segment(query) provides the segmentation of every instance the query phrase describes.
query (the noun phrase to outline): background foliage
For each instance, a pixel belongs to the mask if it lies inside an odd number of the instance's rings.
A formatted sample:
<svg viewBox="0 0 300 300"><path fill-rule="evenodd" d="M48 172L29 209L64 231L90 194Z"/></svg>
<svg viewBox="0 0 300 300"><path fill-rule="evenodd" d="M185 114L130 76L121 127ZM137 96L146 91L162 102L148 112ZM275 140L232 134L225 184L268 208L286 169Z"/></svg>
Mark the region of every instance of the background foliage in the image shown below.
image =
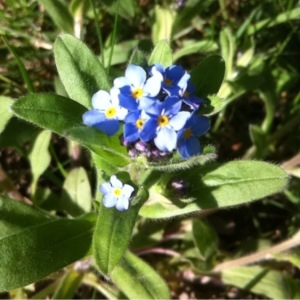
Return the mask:
<svg viewBox="0 0 300 300"><path fill-rule="evenodd" d="M299 62L299 26L300 8L297 0L233 1L226 0L152 1L133 0L115 1L54 0L24 1L0 1L0 58L0 164L1 219L0 228L0 275L2 287L13 287L2 294L0 298L73 298L122 298L129 293L131 265L138 276L140 270L152 270L145 261L166 281L172 298L242 298L246 297L299 298L299 228L300 193L299 188L299 127L300 123ZM225 79L218 93L224 101L220 104L213 96L210 100L215 109L211 115L212 129L201 142L208 148L214 145L218 153L217 164L230 163L234 175L237 162L229 162L241 158L273 162L286 170L290 175L290 182L282 192L257 202L228 209L210 209L196 214L156 221L146 220L149 206L144 206L134 226L130 249L123 258L122 265L112 271L113 284L97 272L86 245L90 245L96 217L94 213L84 214L91 211L92 205L90 201L81 201L83 192L85 199L92 199L96 186L95 172L88 153L76 144L76 138L86 130L77 126L81 121L81 115L90 104L89 93L99 85L109 90L109 84L102 75L104 71L98 61L102 62L111 78L122 75L129 60L143 62L144 56L152 51L155 44L162 39L169 39L173 53L173 60L190 71L205 58L220 55L224 58L226 67ZM41 129L14 116L9 108L18 97L24 100L13 105L14 114L24 115L25 108L46 110L51 106L53 133ZM161 280L153 275L141 279L142 284L131 297L156 298L169 294L163 282L153 294L150 287ZM81 39L93 53L87 62L82 62L82 69L64 69L63 64L70 59L81 60L80 51L86 51L83 42L74 53L71 34ZM11 278L5 272L16 257L22 257L22 244L26 242L32 241L32 259L27 267L21 261L13 265ZM113 154L94 144L96 138L106 139L100 132L87 137L83 146L109 157ZM53 266L53 274L37 284L29 284L47 275L52 256L61 258ZM215 181L224 173L214 166L214 177L205 179L213 186L223 183ZM53 253L38 241L48 236L51 246L58 245ZM30 282L22 282L23 287L15 290L14 283L23 279L25 274L32 277ZM49 128L42 113L33 123ZM33 105L36 96L32 92L44 93L39 107ZM198 74L206 72L212 77L218 65L213 68L197 70ZM62 246L73 253L73 257L63 256ZM32 203L37 207L34 211L18 202ZM239 183L234 199L243 191L243 184ZM268 171L263 162L256 162L261 164L261 176ZM126 165L126 160L121 154L117 163ZM66 100L67 94L74 95L72 104ZM15 210L21 213L12 219L10 213ZM93 70L93 74L83 74L84 68ZM223 79L216 76L215 83L218 87ZM135 219L137 211L132 210L129 217ZM56 134L72 137L73 141L62 138ZM87 259L65 266L84 256ZM58 76L70 79L62 84ZM109 218L99 228L104 231ZM105 142L117 147L115 140ZM160 59L168 64L168 55ZM176 211L172 211L168 218L176 216ZM73 54L64 57L57 52ZM157 195L157 191L151 190L150 196ZM80 84L86 81L90 82L88 87ZM252 193L259 193L254 184ZM93 81L97 74L100 82ZM9 202L7 197L18 200ZM60 95L53 97L53 91ZM32 274L33 262L36 267Z"/></svg>

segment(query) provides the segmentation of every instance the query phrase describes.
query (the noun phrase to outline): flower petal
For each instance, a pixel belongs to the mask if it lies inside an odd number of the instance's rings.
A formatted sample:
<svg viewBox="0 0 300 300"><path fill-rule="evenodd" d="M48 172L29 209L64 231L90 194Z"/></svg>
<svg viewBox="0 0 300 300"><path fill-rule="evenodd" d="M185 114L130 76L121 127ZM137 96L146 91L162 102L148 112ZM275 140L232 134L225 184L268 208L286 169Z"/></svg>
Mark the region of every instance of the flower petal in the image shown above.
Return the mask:
<svg viewBox="0 0 300 300"><path fill-rule="evenodd" d="M130 143L137 141L139 138L139 133L138 129L134 124L130 123L125 123L124 126L124 133L123 131L124 140L125 142Z"/></svg>
<svg viewBox="0 0 300 300"><path fill-rule="evenodd" d="M94 109L103 110L104 110L109 106L111 105L111 99L110 95L107 91L101 90L100 90L92 96L92 105Z"/></svg>
<svg viewBox="0 0 300 300"><path fill-rule="evenodd" d="M123 188L122 189L123 195L129 199L131 195L134 190L135 189L131 186L127 184L124 184Z"/></svg>
<svg viewBox="0 0 300 300"><path fill-rule="evenodd" d="M103 201L103 205L108 208L115 206L118 199L112 194L108 194L104 196Z"/></svg>
<svg viewBox="0 0 300 300"><path fill-rule="evenodd" d="M190 112L185 111L181 111L171 119L169 123L172 128L176 131L177 131L183 128L187 120L190 116Z"/></svg>
<svg viewBox="0 0 300 300"><path fill-rule="evenodd" d="M120 125L119 126L119 121L114 119L107 119L103 121L93 125L93 127L94 127L104 132L106 135L111 136L118 132Z"/></svg>
<svg viewBox="0 0 300 300"><path fill-rule="evenodd" d="M110 181L111 183L113 188L119 188L121 189L123 185L121 181L115 176L117 175L113 175L110 177Z"/></svg>
<svg viewBox="0 0 300 300"><path fill-rule="evenodd" d="M174 148L175 150L177 140L177 136L175 132L172 128L168 127L162 127L157 133L157 135L155 139L154 138L154 142L157 148L162 151L166 151L171 152Z"/></svg>
<svg viewBox="0 0 300 300"><path fill-rule="evenodd" d="M161 88L161 83L163 79L162 75L159 73L156 74L156 75L149 78L146 82L143 90L148 96L153 97L157 96Z"/></svg>
<svg viewBox="0 0 300 300"><path fill-rule="evenodd" d="M111 192L112 188L111 184L109 182L105 182L101 184L99 190L100 188L100 192L105 195Z"/></svg>
<svg viewBox="0 0 300 300"><path fill-rule="evenodd" d="M193 135L198 136L204 135L210 128L210 123L208 118L204 116L194 116L192 120L192 124L191 128L193 133Z"/></svg>
<svg viewBox="0 0 300 300"><path fill-rule="evenodd" d="M130 82L133 87L143 87L146 80L146 74L145 70L141 67L136 65L130 65L126 68L125 72L125 76Z"/></svg>
<svg viewBox="0 0 300 300"><path fill-rule="evenodd" d="M114 81L114 87L119 88L121 88L125 86L130 86L130 80L129 82L128 78L124 77L117 77L119 78L115 78Z"/></svg>
<svg viewBox="0 0 300 300"><path fill-rule="evenodd" d="M150 118L152 119L147 120L143 126L142 130L140 132L140 137L142 141L147 142L154 138L156 136L157 126L157 120L154 118Z"/></svg>
<svg viewBox="0 0 300 300"><path fill-rule="evenodd" d="M82 117L83 123L88 126L94 126L98 123L104 121L106 117L104 116L106 115L98 110L94 109L95 110L91 110L84 113Z"/></svg>
<svg viewBox="0 0 300 300"><path fill-rule="evenodd" d="M119 211L123 211L128 209L129 205L129 201L128 198L124 197L119 197L116 203L116 207Z"/></svg>

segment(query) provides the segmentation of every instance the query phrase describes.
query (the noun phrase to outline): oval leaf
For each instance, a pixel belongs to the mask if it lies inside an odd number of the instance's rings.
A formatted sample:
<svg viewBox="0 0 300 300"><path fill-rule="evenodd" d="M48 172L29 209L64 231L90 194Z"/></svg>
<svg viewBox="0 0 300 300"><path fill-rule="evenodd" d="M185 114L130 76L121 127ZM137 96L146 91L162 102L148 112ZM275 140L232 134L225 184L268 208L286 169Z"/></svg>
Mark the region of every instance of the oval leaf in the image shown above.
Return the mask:
<svg viewBox="0 0 300 300"><path fill-rule="evenodd" d="M133 254L127 251L120 263L113 271L111 275L112 279L118 286L126 295L130 299L170 299L170 296L168 288L164 280L147 264L142 260Z"/></svg>
<svg viewBox="0 0 300 300"><path fill-rule="evenodd" d="M72 36L67 34L64 34L58 37L54 45L54 52L55 60L59 75L64 86L69 96L69 97L86 107L91 109L91 98L94 93L101 89L106 90L110 90L110 85L105 71L99 60L84 43Z"/></svg>
<svg viewBox="0 0 300 300"><path fill-rule="evenodd" d="M210 171L206 171L205 174L201 174L201 169L192 169L181 175L184 180L190 183L189 198L176 204L164 196L159 194L154 191L150 191L149 201L140 209L140 216L151 218L167 218L203 210L237 205L259 199L281 191L288 182L288 177L285 171L277 166L266 162L256 161L233 161L222 165L214 165Z"/></svg>
<svg viewBox="0 0 300 300"><path fill-rule="evenodd" d="M196 95L202 98L206 98L209 95L217 94L218 91L222 83L224 77L225 71L225 65L224 61L222 57L217 55L212 55L207 58L201 63L197 66L191 71L191 79L196 88Z"/></svg>
<svg viewBox="0 0 300 300"><path fill-rule="evenodd" d="M14 103L13 99L4 96L0 96L0 135L4 129L9 121L13 114L11 110L10 111L10 106Z"/></svg>
<svg viewBox="0 0 300 300"><path fill-rule="evenodd" d="M169 45L169 44L166 40L162 40L158 42L152 52L148 61L148 65L159 64L160 64L165 67L172 65L172 60L173 62L172 55L172 50Z"/></svg>
<svg viewBox="0 0 300 300"><path fill-rule="evenodd" d="M22 287L37 281L85 256L89 252L95 220L95 214L88 215L84 218L72 220L54 218L43 215L38 211L21 203L2 197L0 197L0 204L1 226L6 228L5 232L1 231L0 240L0 291L5 291ZM23 214L24 212L29 212L29 216Z"/></svg>

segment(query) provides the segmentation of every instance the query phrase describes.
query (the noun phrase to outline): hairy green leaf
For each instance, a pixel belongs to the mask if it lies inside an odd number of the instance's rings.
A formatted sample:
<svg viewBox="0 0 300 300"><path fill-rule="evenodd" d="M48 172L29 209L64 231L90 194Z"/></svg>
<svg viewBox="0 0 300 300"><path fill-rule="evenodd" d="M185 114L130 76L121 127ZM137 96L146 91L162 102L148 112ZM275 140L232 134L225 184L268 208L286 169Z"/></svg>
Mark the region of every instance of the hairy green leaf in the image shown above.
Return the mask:
<svg viewBox="0 0 300 300"><path fill-rule="evenodd" d="M165 67L172 65L172 60L173 62L172 55L172 51L169 44L166 40L162 40L157 43L150 56L148 61L148 65L159 64L163 65Z"/></svg>
<svg viewBox="0 0 300 300"><path fill-rule="evenodd" d="M65 219L60 219L49 216L31 207L7 198L0 197L1 232L0 235L0 291L5 291L18 288L33 283L87 255L90 250L93 229L95 222L95 214L90 214L83 218L71 220Z"/></svg>
<svg viewBox="0 0 300 300"><path fill-rule="evenodd" d="M180 199L180 194L177 200L173 197L171 201L166 194L166 196L160 194L154 189L150 190L150 194L149 201L140 209L140 215L149 218L167 218L199 211L205 209L210 209L238 205L262 198L281 191L287 183L288 177L285 171L277 166L266 162L256 161L233 161L220 165L216 164L201 170L199 167L176 174L176 179L182 179L188 186L187 195L185 199Z"/></svg>
<svg viewBox="0 0 300 300"><path fill-rule="evenodd" d="M142 260L133 254L127 251L118 266L117 265L111 274L112 279L117 285L126 295L130 299L169 299L170 297L168 288L164 280L147 264Z"/></svg>
<svg viewBox="0 0 300 300"><path fill-rule="evenodd" d="M93 240L93 247L94 255L97 265L102 273L107 274L111 273L112 271L119 262L127 248L131 237L132 231L138 215L138 212L143 203L147 200L148 192L141 186L136 196L131 200L129 209L125 211L119 211L115 208L107 208L101 205L98 213L98 217Z"/></svg>
<svg viewBox="0 0 300 300"><path fill-rule="evenodd" d="M99 60L84 43L72 36L67 34L63 34L58 37L54 45L54 52L55 60L59 75L67 92L69 97L86 107L91 109L91 96L100 89L105 90L110 90L110 84L105 71Z"/></svg>

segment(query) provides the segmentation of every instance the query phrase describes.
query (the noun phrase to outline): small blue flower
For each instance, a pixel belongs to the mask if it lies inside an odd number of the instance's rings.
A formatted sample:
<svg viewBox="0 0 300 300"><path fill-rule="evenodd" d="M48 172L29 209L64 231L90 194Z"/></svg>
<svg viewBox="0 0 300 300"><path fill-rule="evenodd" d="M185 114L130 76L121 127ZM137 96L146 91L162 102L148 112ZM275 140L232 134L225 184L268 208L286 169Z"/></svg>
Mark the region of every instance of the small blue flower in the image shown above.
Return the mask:
<svg viewBox="0 0 300 300"><path fill-rule="evenodd" d="M123 120L127 114L127 110L123 108L119 105L118 92L116 89L112 89L109 93L103 90L101 90L94 94L92 98L92 103L93 109L83 114L83 124L94 127L102 131L110 136L116 133L119 129L119 120Z"/></svg>
<svg viewBox="0 0 300 300"><path fill-rule="evenodd" d="M185 87L186 87L187 82L190 78L190 75L180 66L176 65L172 65L166 68L159 64L156 64L151 68L150 73L154 75L161 74L162 78L162 88L168 95L173 96L179 96L180 90L181 90Z"/></svg>
<svg viewBox="0 0 300 300"><path fill-rule="evenodd" d="M190 79L186 82L186 84L182 89L180 92L181 97L182 101L186 104L192 109L194 110L199 108L200 105L204 103L204 100L203 100L195 95L196 88L195 87L192 83Z"/></svg>
<svg viewBox="0 0 300 300"><path fill-rule="evenodd" d="M200 144L198 137L205 134L210 128L210 126L208 118L204 116L198 116L193 114L187 121L183 128L178 132L178 137L177 146L179 154L182 158L187 159L192 156L200 154L201 151Z"/></svg>
<svg viewBox="0 0 300 300"><path fill-rule="evenodd" d="M131 111L144 109L154 104L156 100L154 98L160 91L162 78L160 74L158 74L147 79L147 75L145 70L142 67L134 65L129 65L125 72L125 77L119 77L114 80L114 86L120 90L119 98L120 100L120 105L127 109Z"/></svg>
<svg viewBox="0 0 300 300"><path fill-rule="evenodd" d="M124 142L127 143L131 143L137 141L140 137L140 133L142 130L145 123L149 118L149 116L143 111L136 110L138 111L129 112L125 119L123 138L124 136Z"/></svg>
<svg viewBox="0 0 300 300"><path fill-rule="evenodd" d="M177 136L176 131L178 131L183 127L190 115L190 112L184 111L180 111L182 103L177 97L167 97L164 102L161 102L155 105L156 112L153 106L152 110L150 115L149 113L150 119L145 123L141 133L140 131L140 136L143 141L148 141L154 138L154 143L159 150L164 151L171 152L176 146Z"/></svg>
<svg viewBox="0 0 300 300"><path fill-rule="evenodd" d="M103 200L103 205L108 208L114 207L115 206L118 210L123 211L128 209L131 195L133 193L134 189L133 187L127 184L122 185L124 184L115 176L117 175L112 175L110 178L110 182L106 182L101 184L100 187L100 192L104 195Z"/></svg>

